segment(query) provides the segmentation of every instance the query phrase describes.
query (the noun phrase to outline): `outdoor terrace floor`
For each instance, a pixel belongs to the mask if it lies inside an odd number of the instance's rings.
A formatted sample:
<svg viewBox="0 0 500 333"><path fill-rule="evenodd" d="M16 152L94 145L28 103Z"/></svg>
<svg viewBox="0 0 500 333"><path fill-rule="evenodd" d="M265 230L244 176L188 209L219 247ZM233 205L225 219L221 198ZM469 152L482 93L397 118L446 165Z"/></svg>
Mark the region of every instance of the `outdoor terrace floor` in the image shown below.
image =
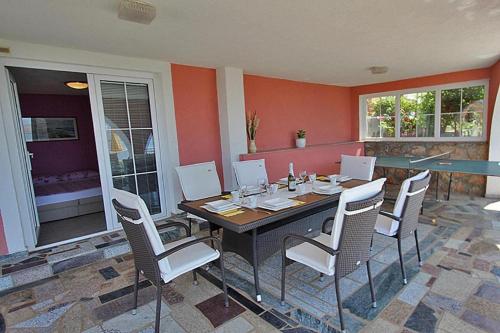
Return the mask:
<svg viewBox="0 0 500 333"><path fill-rule="evenodd" d="M425 260L422 268L417 265L414 239L408 238L403 241L409 285L402 285L395 239L379 236L375 237L371 263L376 287L378 308L372 310L365 270L361 269L342 279L341 288L348 332L500 332L500 212L483 208L493 201L480 198L468 198L446 202L426 202L419 229L420 244ZM146 281L141 283L138 314L133 316L130 312L132 302L133 264L132 256L124 252L122 247L120 254L109 253L96 256L97 260L80 267L72 262L63 264L49 257L66 253L52 249L50 255L37 253L22 259L23 263L17 263L15 258L3 262L0 280L0 332L153 332L155 289ZM218 268L200 271L199 286L192 286L192 274L185 274L164 287L161 328L162 332L336 332L339 325L333 279L328 277L321 282L317 273L300 264L293 263L287 271L287 305L279 305L280 258L278 254L265 261L260 267L263 301L260 305L253 301L253 278L251 266L235 254L227 253L225 259L231 302L229 310L223 309ZM41 280L30 278L27 283L12 284L12 273L19 283L24 270L32 269L30 262L44 261L43 265L33 267L48 267L52 273L41 276ZM81 242L78 249L65 246L68 251L80 251L91 243L99 248L100 240ZM119 234L109 238L109 242L124 245ZM162 239L174 238L178 234L175 230Z"/></svg>

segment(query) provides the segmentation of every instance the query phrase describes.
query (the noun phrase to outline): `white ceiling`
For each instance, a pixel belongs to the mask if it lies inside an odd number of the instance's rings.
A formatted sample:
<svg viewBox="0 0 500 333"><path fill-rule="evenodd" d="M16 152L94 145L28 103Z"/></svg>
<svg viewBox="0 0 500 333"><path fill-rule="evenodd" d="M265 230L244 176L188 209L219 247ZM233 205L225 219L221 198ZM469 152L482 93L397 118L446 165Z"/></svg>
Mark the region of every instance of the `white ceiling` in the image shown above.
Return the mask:
<svg viewBox="0 0 500 333"><path fill-rule="evenodd" d="M117 16L118 0L1 0L0 5L0 37L17 40L124 55L150 58L208 67L231 66L242 68L248 73L299 80L351 86L488 66L494 63L500 56L500 0L268 0L150 0L157 8L157 17L150 26L119 20ZM366 68L375 65L389 66L389 73L373 76Z"/></svg>
<svg viewBox="0 0 500 333"><path fill-rule="evenodd" d="M86 89L78 90L67 87L64 83L70 81L87 82L86 74L73 72L56 71L26 68L10 67L9 69L14 77L15 79L19 94L45 94L68 95L88 95L88 90Z"/></svg>

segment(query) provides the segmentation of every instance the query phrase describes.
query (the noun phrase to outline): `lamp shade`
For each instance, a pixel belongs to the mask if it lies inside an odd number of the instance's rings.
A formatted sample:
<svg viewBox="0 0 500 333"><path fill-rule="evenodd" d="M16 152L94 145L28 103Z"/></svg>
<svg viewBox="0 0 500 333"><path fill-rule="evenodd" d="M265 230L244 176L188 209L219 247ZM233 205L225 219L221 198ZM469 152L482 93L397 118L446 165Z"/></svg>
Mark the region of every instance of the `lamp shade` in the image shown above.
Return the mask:
<svg viewBox="0 0 500 333"><path fill-rule="evenodd" d="M126 151L127 149L123 143L122 139L120 137L116 132L112 132L111 137L111 143L110 152L113 153L118 153Z"/></svg>

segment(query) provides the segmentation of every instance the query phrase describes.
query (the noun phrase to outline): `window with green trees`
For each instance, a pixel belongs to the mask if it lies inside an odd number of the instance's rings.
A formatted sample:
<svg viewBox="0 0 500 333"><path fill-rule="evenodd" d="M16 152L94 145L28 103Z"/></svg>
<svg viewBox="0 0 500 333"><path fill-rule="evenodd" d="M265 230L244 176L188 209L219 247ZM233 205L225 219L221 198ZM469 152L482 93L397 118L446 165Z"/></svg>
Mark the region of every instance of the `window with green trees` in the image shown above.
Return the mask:
<svg viewBox="0 0 500 333"><path fill-rule="evenodd" d="M485 108L487 104L486 98L487 84L467 84L419 89L415 91L405 91L367 96L362 97L362 105L361 110L364 123L362 127L362 138L371 139L391 138L395 139L426 138L443 138L450 140L457 138L483 138L484 132Z"/></svg>

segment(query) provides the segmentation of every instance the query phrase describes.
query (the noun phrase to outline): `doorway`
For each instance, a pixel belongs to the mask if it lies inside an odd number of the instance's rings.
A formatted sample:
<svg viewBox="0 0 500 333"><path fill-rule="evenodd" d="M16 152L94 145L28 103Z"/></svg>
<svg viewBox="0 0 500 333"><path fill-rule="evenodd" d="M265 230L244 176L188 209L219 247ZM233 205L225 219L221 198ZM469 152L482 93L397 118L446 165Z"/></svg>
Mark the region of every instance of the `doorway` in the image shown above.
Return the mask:
<svg viewBox="0 0 500 333"><path fill-rule="evenodd" d="M38 63L35 69L22 61L12 60L22 65L10 64L4 66L7 80L9 105L4 105L12 118L13 125L10 142L19 159L17 184L21 195L25 195L22 202L16 202L24 207L23 212L26 216L20 223L27 248L33 250L72 242L121 228L111 204L111 188L124 189L142 197L154 220L164 219L170 213L167 197L173 197L171 183L166 191L164 171L168 161L160 148L165 139L166 129L157 125L164 122L158 119L156 94L161 93L153 84L155 80L150 73L128 77L124 74L138 75L124 70L117 75L91 74L101 69L83 66L63 66ZM56 140L40 140L45 141L73 141L80 140L78 120L52 118L76 118L60 116L43 119L23 119L17 84L15 76L19 77L22 95L30 91L24 88L31 86L39 90L52 86L67 89L66 81L88 82L88 89L83 89L67 94L81 95L90 100L91 121L98 167L91 172L77 173L76 177L99 178L101 194L79 199L75 214L75 205L57 202L57 209L40 210L37 204L37 194L51 192L35 191L35 183L63 182L74 175L37 174L38 167L33 171L33 159L37 157L28 150L29 141L49 136L49 128L57 128ZM45 84L36 81L38 76L57 76ZM90 194L96 188L87 184ZM58 76L71 75L63 80ZM57 155L49 149L49 156ZM45 118L29 116L23 118ZM52 158L58 162L63 158ZM24 81L23 74L29 78ZM47 148L42 151L47 155ZM50 168L51 173L57 171Z"/></svg>
<svg viewBox="0 0 500 333"><path fill-rule="evenodd" d="M86 74L82 73L17 67L9 67L9 76L16 88L17 102L21 124L22 137L28 154L27 161L30 184L33 192L34 217L39 225L37 247L58 243L93 234L107 230L94 129Z"/></svg>

